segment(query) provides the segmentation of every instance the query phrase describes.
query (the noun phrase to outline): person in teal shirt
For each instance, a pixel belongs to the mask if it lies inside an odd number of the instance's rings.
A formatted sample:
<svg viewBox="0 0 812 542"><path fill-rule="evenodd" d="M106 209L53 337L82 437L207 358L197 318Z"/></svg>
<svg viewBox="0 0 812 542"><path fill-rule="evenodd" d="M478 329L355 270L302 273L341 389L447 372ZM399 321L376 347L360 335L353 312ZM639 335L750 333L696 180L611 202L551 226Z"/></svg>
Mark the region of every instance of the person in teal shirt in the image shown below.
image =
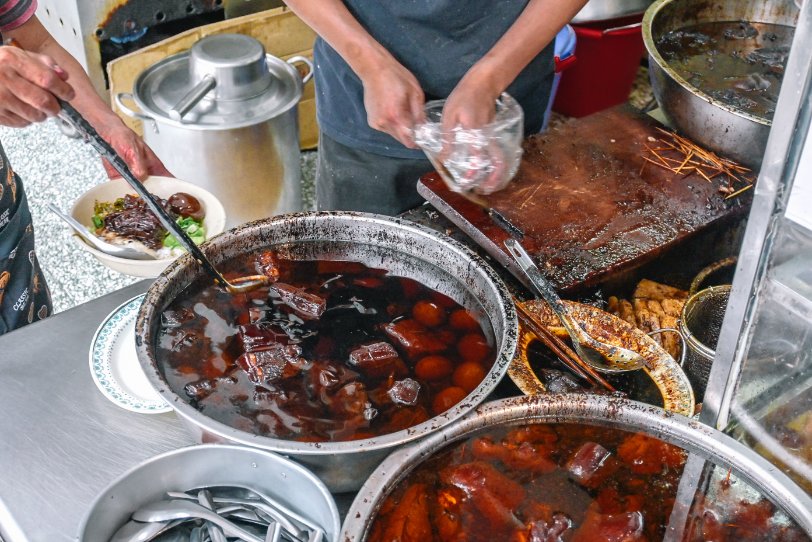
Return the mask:
<svg viewBox="0 0 812 542"><path fill-rule="evenodd" d="M423 120L423 107L427 100L447 98L443 119L445 127L476 128L493 118L495 101L503 91L513 95L524 109L526 134L537 132L541 127L554 76L553 45L556 34L583 6L586 0L320 0L287 0L287 5L319 34L314 50L317 110L320 132L319 159L317 173L317 206L321 209L354 210L396 214L421 203L415 187L418 177L434 169L412 139L413 128Z"/></svg>

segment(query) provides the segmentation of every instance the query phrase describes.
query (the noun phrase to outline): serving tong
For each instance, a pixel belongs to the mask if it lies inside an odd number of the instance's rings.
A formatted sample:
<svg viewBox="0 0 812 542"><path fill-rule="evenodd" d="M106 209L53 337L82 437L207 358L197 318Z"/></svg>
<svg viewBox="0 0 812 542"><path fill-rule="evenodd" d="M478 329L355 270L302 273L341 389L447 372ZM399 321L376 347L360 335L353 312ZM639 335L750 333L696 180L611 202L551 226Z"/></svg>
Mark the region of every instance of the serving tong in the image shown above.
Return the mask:
<svg viewBox="0 0 812 542"><path fill-rule="evenodd" d="M596 370L607 373L614 373L632 371L645 367L647 363L645 359L637 353L625 348L606 344L589 335L574 319L565 305L552 286L544 277L529 255L523 247L516 239L511 238L504 241L505 246L521 269L532 286L535 294L543 299L558 317L571 339L575 350L582 359Z"/></svg>
<svg viewBox="0 0 812 542"><path fill-rule="evenodd" d="M166 230L171 233L204 270L219 284L229 292L235 294L251 291L269 283L269 278L263 275L254 275L228 280L218 271L204 253L166 211L163 207L158 204L144 186L130 170L126 163L110 144L105 141L82 115L73 106L62 100L58 100L61 107L59 118L70 124L101 156L107 160L144 201Z"/></svg>

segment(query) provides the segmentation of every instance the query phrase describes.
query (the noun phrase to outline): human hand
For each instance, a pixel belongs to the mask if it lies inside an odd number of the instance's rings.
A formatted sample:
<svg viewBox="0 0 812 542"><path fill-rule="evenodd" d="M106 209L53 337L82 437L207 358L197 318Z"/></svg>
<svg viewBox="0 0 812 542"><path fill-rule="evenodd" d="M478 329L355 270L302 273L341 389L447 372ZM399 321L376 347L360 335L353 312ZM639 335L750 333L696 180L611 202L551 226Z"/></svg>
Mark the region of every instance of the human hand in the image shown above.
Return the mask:
<svg viewBox="0 0 812 542"><path fill-rule="evenodd" d="M443 133L451 133L454 128L459 127L466 129L474 129L481 128L489 123L494 119L496 101L502 91L492 87L487 80L477 74L474 70L470 70L459 82L447 99L443 111L441 128Z"/></svg>
<svg viewBox="0 0 812 542"><path fill-rule="evenodd" d="M57 98L67 101L74 99L75 95L74 89L67 82L68 74L58 66L52 58L46 55L31 53L15 47L0 47L0 124L11 127L24 127L36 122L40 122L59 113L60 107Z"/></svg>
<svg viewBox="0 0 812 542"><path fill-rule="evenodd" d="M414 127L424 121L424 110L425 96L419 83L412 73L395 60L391 60L382 64L362 79L364 90L364 101L368 123L372 128L389 134L407 147L416 148L412 134Z"/></svg>
<svg viewBox="0 0 812 542"><path fill-rule="evenodd" d="M102 126L95 126L98 132L116 151L123 158L134 175L142 181L150 175L173 176L145 142L119 119L113 115L109 123ZM121 176L110 164L106 159L103 164L110 179Z"/></svg>

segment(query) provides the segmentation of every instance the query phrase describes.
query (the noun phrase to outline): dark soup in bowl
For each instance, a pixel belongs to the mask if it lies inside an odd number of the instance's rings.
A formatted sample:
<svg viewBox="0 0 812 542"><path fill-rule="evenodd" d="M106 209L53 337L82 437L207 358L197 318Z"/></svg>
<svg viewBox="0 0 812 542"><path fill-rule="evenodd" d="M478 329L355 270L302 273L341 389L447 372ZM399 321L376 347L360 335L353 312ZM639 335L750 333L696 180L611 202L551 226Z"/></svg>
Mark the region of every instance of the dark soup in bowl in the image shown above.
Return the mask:
<svg viewBox="0 0 812 542"><path fill-rule="evenodd" d="M159 367L173 391L210 418L249 433L288 440L330 442L363 439L398 431L419 424L457 404L481 383L496 359L492 329L480 310L466 308L452 298L413 279L369 264L343 259L338 251L335 258L309 255L299 246L277 246L247 254L220 265L228 278L261 272L273 279L270 285L246 294L232 295L208 281L194 282L163 311L155 351Z"/></svg>

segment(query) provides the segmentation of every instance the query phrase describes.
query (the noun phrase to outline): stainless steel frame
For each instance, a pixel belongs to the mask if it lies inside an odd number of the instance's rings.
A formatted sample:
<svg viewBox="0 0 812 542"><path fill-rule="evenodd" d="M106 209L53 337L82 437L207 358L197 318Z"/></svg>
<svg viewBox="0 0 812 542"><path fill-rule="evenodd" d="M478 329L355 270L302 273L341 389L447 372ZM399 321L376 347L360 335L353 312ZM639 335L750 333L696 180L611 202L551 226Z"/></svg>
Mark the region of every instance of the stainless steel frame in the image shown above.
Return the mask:
<svg viewBox="0 0 812 542"><path fill-rule="evenodd" d="M812 48L812 2L806 2L800 14L783 84L765 153L739 258L730 298L706 392L701 421L721 429L729 425L731 404L741 370L743 358L751 338L753 312L758 303L759 286L764 278L776 231L776 223L784 214L805 140L810 136L810 118L812 114L812 58L809 53Z"/></svg>
<svg viewBox="0 0 812 542"><path fill-rule="evenodd" d="M790 453L765 429L759 418L770 408L788 404L788 397L798 392L799 386L808 386L809 376L795 370L783 375L781 369L759 378L742 379L745 360L755 346L763 345L755 337L764 338L756 324L759 310L771 302L790 313L794 305L783 291L768 280L768 269L773 269L773 257L781 254L777 249L788 230L792 229L785 214L803 152L812 152L812 58L808 55L812 47L812 3L806 2L801 11L774 120L757 185L747 228L706 394L700 420L721 430L740 431L757 441L776 463L786 466L799 476L812 481L812 467ZM791 482L786 490L802 496L805 490Z"/></svg>

